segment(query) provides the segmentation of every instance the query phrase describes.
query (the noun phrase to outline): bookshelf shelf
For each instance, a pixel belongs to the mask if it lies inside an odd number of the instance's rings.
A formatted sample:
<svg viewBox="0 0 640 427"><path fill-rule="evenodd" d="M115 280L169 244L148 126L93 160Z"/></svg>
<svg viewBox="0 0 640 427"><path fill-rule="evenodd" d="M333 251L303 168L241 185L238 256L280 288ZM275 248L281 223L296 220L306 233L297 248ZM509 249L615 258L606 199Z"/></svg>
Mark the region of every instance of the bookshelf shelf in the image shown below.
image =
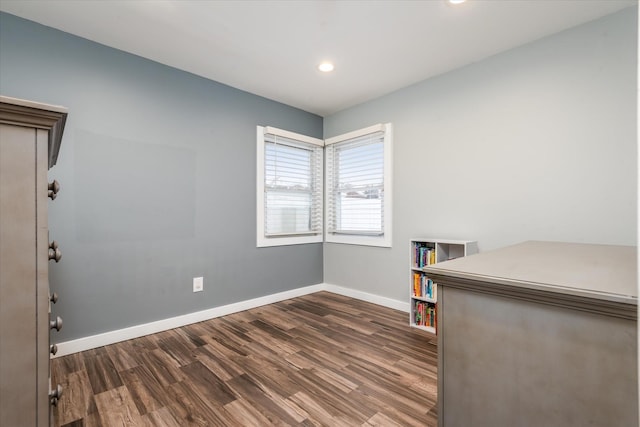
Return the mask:
<svg viewBox="0 0 640 427"><path fill-rule="evenodd" d="M475 254L478 250L476 241L450 240L423 238L417 238L410 241L410 280L409 284L410 298L410 326L435 334L437 333L437 284L430 279L428 274L422 268L452 259Z"/></svg>

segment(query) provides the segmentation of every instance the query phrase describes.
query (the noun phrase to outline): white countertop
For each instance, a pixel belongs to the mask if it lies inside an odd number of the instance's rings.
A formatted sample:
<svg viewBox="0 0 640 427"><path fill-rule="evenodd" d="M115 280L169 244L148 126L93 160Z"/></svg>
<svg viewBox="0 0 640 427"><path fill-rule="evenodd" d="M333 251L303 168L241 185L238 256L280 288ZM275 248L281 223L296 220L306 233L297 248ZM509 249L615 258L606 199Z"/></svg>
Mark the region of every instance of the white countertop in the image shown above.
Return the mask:
<svg viewBox="0 0 640 427"><path fill-rule="evenodd" d="M633 246L620 246L554 242L530 241L524 243L448 261L424 268L427 273L473 280L479 282L506 284L518 287L620 302L637 305L638 288L637 273L637 248Z"/></svg>

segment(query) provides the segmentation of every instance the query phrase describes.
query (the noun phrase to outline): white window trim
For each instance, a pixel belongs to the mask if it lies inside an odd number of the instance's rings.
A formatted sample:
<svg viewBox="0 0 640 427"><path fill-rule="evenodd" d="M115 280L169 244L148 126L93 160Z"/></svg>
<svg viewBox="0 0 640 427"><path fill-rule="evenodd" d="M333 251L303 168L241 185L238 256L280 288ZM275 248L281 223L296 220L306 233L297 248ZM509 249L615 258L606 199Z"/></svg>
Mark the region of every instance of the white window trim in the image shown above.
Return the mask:
<svg viewBox="0 0 640 427"><path fill-rule="evenodd" d="M265 188L264 184L265 166L264 155L265 157L265 145L264 134L271 134L280 136L321 146L324 146L324 141L319 139L272 127L257 126L257 133L256 137L257 145L257 172L256 181L257 185L256 200L257 213L256 217L257 225L257 247L265 247L314 243L319 243L323 242L323 231L316 234L281 237L265 237L265 219L264 215L265 199ZM324 177L321 180L324 186Z"/></svg>
<svg viewBox="0 0 640 427"><path fill-rule="evenodd" d="M372 126L327 139L325 141L325 145L328 145L354 138L381 131L385 132L384 143L384 233L382 236L372 236L352 234L339 234L329 233L325 225L324 241L328 243L335 243L361 245L383 247L392 247L392 180L393 175L392 170L393 137L392 132L392 123L385 123ZM328 217L329 202L330 192L326 191L327 185L326 178L324 183L325 189L325 224Z"/></svg>

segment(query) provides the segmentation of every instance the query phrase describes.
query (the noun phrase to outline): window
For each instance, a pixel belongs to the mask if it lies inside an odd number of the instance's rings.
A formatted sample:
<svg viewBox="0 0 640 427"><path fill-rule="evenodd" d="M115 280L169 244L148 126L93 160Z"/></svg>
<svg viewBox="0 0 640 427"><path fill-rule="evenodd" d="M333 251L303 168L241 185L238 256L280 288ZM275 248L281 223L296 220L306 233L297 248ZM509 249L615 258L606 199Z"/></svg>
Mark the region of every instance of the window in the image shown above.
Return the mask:
<svg viewBox="0 0 640 427"><path fill-rule="evenodd" d="M322 242L323 228L323 141L318 139L270 127L257 127L257 247Z"/></svg>
<svg viewBox="0 0 640 427"><path fill-rule="evenodd" d="M325 241L329 242L391 247L391 205L392 199L391 172L392 134L391 124L373 126L329 139L325 141L326 170L325 193L325 216L326 220Z"/></svg>
<svg viewBox="0 0 640 427"><path fill-rule="evenodd" d="M323 242L327 242L391 247L392 165L392 124L380 124L332 138L326 141L271 127L257 126L257 247ZM323 181L323 170L327 172Z"/></svg>

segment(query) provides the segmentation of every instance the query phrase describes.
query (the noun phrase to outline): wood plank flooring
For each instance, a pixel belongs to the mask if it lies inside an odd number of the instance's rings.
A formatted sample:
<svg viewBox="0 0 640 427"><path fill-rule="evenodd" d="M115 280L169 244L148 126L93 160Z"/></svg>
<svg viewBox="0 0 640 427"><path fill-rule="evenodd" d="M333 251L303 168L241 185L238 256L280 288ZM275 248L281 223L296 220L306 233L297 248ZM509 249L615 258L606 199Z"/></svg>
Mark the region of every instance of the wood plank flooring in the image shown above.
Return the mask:
<svg viewBox="0 0 640 427"><path fill-rule="evenodd" d="M54 412L55 425L67 427L86 426L268 426L436 426L437 353L435 336L408 327L408 314L328 292L320 292L168 331L54 359L52 363L52 383L64 386L63 396Z"/></svg>

